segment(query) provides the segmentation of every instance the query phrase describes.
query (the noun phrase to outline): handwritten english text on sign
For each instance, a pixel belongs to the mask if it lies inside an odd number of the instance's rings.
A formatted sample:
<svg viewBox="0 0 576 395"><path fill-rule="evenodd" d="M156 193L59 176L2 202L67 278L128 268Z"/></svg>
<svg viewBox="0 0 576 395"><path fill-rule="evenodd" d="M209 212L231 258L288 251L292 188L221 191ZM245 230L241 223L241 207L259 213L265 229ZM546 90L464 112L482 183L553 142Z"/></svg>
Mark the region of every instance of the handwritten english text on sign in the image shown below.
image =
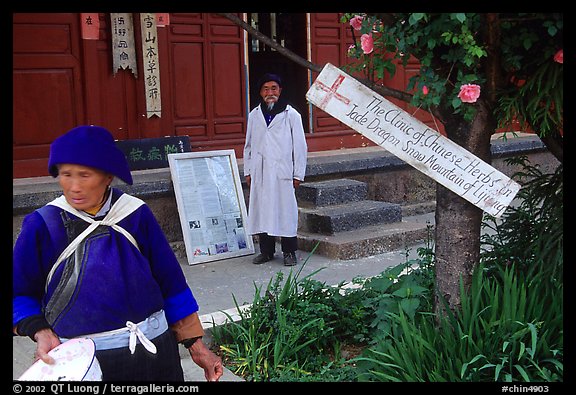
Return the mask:
<svg viewBox="0 0 576 395"><path fill-rule="evenodd" d="M327 64L309 90L306 95L308 101L363 135L455 193L491 215L500 217L520 189L520 185L482 160L420 121L331 64Z"/></svg>

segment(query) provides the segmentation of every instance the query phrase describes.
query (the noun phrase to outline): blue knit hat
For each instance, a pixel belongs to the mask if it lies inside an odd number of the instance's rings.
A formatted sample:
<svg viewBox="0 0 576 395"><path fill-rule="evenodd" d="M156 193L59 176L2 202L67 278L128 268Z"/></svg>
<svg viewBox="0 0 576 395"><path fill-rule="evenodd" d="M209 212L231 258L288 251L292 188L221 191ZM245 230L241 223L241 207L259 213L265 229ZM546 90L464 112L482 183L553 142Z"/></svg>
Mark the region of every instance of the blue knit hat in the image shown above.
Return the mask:
<svg viewBox="0 0 576 395"><path fill-rule="evenodd" d="M132 178L127 160L124 154L116 145L113 136L107 129L97 126L79 126L72 129L65 134L57 138L51 145L48 166L49 173L54 177L58 177L58 169L56 165L61 164L76 164L96 168L119 178L129 185L133 184Z"/></svg>
<svg viewBox="0 0 576 395"><path fill-rule="evenodd" d="M279 86L280 87L282 87L282 81L280 76L276 74L270 73L266 73L257 81L258 92L266 82L272 81L276 82Z"/></svg>

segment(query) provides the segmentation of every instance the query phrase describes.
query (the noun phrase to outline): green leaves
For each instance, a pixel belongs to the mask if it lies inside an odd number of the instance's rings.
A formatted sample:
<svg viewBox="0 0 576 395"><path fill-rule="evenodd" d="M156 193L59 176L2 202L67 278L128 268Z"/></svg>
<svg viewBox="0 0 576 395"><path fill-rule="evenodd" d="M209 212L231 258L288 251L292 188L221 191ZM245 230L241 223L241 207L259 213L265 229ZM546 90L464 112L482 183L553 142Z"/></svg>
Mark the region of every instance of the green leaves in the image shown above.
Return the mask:
<svg viewBox="0 0 576 395"><path fill-rule="evenodd" d="M562 306L562 287L552 287L546 280L527 288L529 280L517 272L514 266L499 268L497 277L480 265L474 273L471 289L466 293L462 287L461 309L450 315L439 317L432 314L420 313L411 318L402 308L396 313L389 312L390 330L388 335L356 359L362 381L391 381L428 382L432 381L501 382L562 381L563 369Z"/></svg>
<svg viewBox="0 0 576 395"><path fill-rule="evenodd" d="M256 288L254 299L249 312L243 315L243 321L234 322L230 319L228 324L213 328L214 341L219 345L226 365L249 381L300 380L314 380L313 372L322 371L324 366L332 364L329 370L343 375L347 374L346 362L330 360L330 353L335 352L341 341L363 341L367 335L368 328L364 323L368 314L362 305L362 299L356 296L357 289L344 289L344 282L335 287L330 287L311 278L318 270L300 279L300 274L306 262L294 273L290 271L286 278L281 271L270 281L265 289Z"/></svg>
<svg viewBox="0 0 576 395"><path fill-rule="evenodd" d="M531 128L538 131L541 136L556 134L563 129L563 65L550 61L541 65L523 85L509 95L502 97L499 102L499 112L501 120L515 119L522 124L527 124ZM501 121L502 126L507 125Z"/></svg>
<svg viewBox="0 0 576 395"><path fill-rule="evenodd" d="M421 19L424 19L426 22L426 14L424 13L412 13L411 15L410 13L409 19L408 21L410 25L414 25L418 23Z"/></svg>
<svg viewBox="0 0 576 395"><path fill-rule="evenodd" d="M407 89L413 96L411 105L428 111L433 107L441 107L441 112L463 118L470 123L476 115L476 105L464 103L457 99L459 86L468 83L480 84L483 89L481 100L499 98L499 108L494 114L501 125L509 125L516 120L525 123L542 136L559 133L563 127L563 110L562 65L554 64L551 56L563 46L563 17L561 13L522 13L496 14L476 13L389 13L384 24L374 14L362 14L364 18L358 36L367 33L373 34L375 51L366 56L357 50L349 52L355 63L348 69L372 81L385 81L395 75L397 62L413 67L416 58L421 68L410 78L417 81L410 86L418 88L425 84L431 92L427 95L419 94L418 90ZM508 79L526 80L526 87L517 86ZM347 24L356 13L343 15L342 22ZM557 75L552 74L552 70L539 70L553 66Z"/></svg>

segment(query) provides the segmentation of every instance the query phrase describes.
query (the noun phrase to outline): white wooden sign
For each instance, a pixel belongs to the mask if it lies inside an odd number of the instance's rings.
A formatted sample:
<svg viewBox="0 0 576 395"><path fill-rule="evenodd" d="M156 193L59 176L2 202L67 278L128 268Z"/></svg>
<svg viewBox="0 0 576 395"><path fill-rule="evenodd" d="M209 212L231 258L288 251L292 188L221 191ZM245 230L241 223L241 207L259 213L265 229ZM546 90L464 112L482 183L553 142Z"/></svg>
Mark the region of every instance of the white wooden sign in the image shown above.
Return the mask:
<svg viewBox="0 0 576 395"><path fill-rule="evenodd" d="M118 69L125 69L129 68L137 78L138 75L134 39L134 29L133 25L132 14L128 13L110 13L111 23L112 46L113 62L113 74L115 75Z"/></svg>
<svg viewBox="0 0 576 395"><path fill-rule="evenodd" d="M395 155L404 161L486 212L496 217L500 217L520 189L520 185L499 171L395 105L331 64L327 64L309 90L306 95L308 101Z"/></svg>
<svg viewBox="0 0 576 395"><path fill-rule="evenodd" d="M161 94L160 85L158 36L156 22L156 15L149 13L140 13L141 29L142 51L145 91L147 118L154 116L161 117Z"/></svg>

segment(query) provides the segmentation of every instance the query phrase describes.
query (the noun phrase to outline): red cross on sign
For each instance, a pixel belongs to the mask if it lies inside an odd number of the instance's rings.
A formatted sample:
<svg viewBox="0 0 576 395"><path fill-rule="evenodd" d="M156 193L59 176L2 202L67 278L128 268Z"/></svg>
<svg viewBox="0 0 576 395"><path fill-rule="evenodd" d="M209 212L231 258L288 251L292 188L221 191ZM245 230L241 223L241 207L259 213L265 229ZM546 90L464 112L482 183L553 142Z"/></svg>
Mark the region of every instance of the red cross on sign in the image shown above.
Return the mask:
<svg viewBox="0 0 576 395"><path fill-rule="evenodd" d="M331 87L329 87L323 83L317 80L314 84L317 84L319 88L327 93L318 106L320 108L324 111L329 101L334 97L339 100L346 104L350 104L350 99L347 98L341 95L336 92L346 77L343 75L339 75L334 82Z"/></svg>

